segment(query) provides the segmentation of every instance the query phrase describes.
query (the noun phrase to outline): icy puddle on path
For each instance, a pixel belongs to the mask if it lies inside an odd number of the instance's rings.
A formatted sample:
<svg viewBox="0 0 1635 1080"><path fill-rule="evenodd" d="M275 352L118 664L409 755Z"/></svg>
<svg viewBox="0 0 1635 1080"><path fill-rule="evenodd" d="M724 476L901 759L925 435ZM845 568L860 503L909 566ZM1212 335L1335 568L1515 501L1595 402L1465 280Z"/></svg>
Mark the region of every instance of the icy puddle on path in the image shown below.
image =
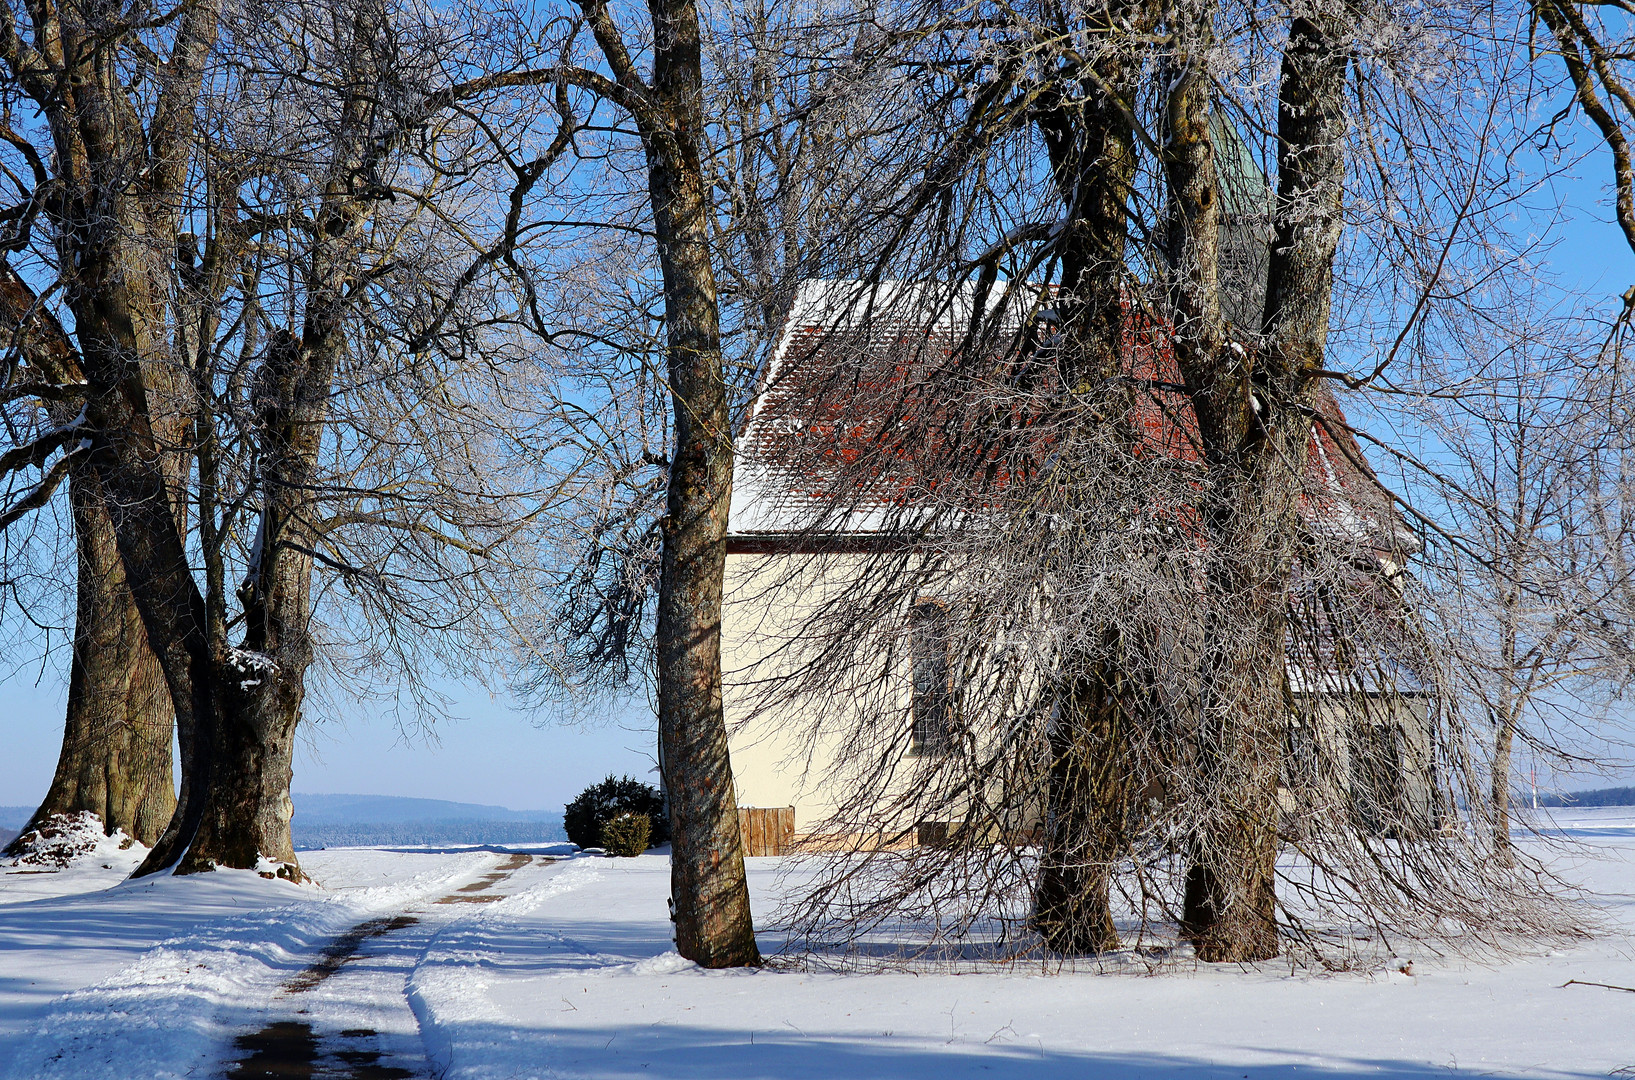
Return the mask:
<svg viewBox="0 0 1635 1080"><path fill-rule="evenodd" d="M235 1046L251 1055L242 1060L228 1076L232 1078L304 1078L343 1077L358 1080L414 1080L416 1073L400 1066L380 1063L381 1051L374 1049L323 1049L311 1025L304 1022L278 1022L235 1040ZM350 1038L367 1039L379 1034L369 1029L350 1029L340 1033L341 1042Z"/></svg>
<svg viewBox="0 0 1635 1080"><path fill-rule="evenodd" d="M433 1072L426 1061L417 1019L404 997L405 983L435 937L459 918L455 914L435 916L428 907L364 921L334 939L315 962L283 984L278 996L296 1006L289 1016L233 1040L240 1057L224 1076L228 1080L429 1080ZM536 860L527 854L514 854L486 875L430 903L434 905L480 904L501 900L508 894L494 890ZM556 861L541 855L541 865Z"/></svg>

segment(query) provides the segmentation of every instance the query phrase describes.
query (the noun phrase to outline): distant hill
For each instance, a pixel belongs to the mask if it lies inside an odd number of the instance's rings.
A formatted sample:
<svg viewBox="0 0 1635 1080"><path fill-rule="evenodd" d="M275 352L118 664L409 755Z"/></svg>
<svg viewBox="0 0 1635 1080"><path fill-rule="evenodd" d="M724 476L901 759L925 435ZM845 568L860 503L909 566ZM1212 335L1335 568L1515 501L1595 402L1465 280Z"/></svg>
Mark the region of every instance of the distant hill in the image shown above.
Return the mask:
<svg viewBox="0 0 1635 1080"><path fill-rule="evenodd" d="M1635 806L1635 787L1615 787L1554 795L1540 795L1538 801L1540 806L1562 807Z"/></svg>
<svg viewBox="0 0 1635 1080"><path fill-rule="evenodd" d="M347 846L524 843L566 840L560 811L514 811L501 806L393 796L293 793L292 838L297 849Z"/></svg>
<svg viewBox="0 0 1635 1080"><path fill-rule="evenodd" d="M293 841L298 850L334 846L478 844L487 843L525 843L566 840L560 811L515 811L502 806L394 796L294 793L294 814L291 824ZM0 846L9 841L31 816L35 806L0 806Z"/></svg>
<svg viewBox="0 0 1635 1080"><path fill-rule="evenodd" d="M432 799L373 795L293 793L294 822L302 824L361 823L381 824L419 822L490 821L536 822L560 820L560 811L514 811L498 805L472 804Z"/></svg>
<svg viewBox="0 0 1635 1080"><path fill-rule="evenodd" d="M431 799L373 795L296 793L292 796L296 821L306 824L351 823L365 822L378 824L425 821L560 821L560 811L514 811L498 805L473 804ZM34 812L35 805L0 806L0 828L20 829Z"/></svg>
<svg viewBox="0 0 1635 1080"><path fill-rule="evenodd" d="M16 837L32 815L36 807L32 806L0 806L0 849L11 842Z"/></svg>
<svg viewBox="0 0 1635 1080"><path fill-rule="evenodd" d="M0 829L20 830L26 823L36 808L33 804L28 806L0 806Z"/></svg>
<svg viewBox="0 0 1635 1080"><path fill-rule="evenodd" d="M380 824L340 824L308 825L292 822L292 840L296 850L310 850L328 847L347 847L559 843L567 839L560 822L467 821L463 822L411 822Z"/></svg>

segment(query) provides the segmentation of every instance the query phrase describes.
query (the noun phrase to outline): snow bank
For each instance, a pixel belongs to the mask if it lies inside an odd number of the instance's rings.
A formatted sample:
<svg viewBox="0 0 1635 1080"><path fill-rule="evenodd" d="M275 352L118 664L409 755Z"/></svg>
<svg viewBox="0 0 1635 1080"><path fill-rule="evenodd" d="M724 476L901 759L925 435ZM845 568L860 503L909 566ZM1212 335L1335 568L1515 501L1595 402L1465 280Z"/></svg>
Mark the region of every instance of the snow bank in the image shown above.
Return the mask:
<svg viewBox="0 0 1635 1080"><path fill-rule="evenodd" d="M1590 837L1585 847L1541 848L1560 870L1603 896L1615 934L1490 967L1414 955L1408 972L1322 974L1277 967L1171 967L1161 977L995 968L834 973L788 965L756 971L706 971L676 956L665 904L670 882L667 855L517 864L494 854L355 850L315 852L304 863L329 888L300 887L233 872L129 883L81 896L46 898L0 907L0 1063L0 1078L219 1077L235 1036L276 1020L308 1020L319 1035L365 1024L387 1033L377 1016L393 1008L391 1060L414 1063L423 1045L426 1075L464 1080L635 1080L902 1078L909 1080L1160 1077L1175 1080L1301 1080L1312 1073L1403 1080L1444 1080L1466 1075L1586 1080L1635 1065L1630 1023L1635 995L1590 985L1635 986L1635 821L1601 815L1556 823ZM376 943L312 994L290 999L276 990L336 935L366 918L412 907L418 923ZM776 907L780 859L751 860L751 898L761 919ZM496 866L511 869L458 889L452 887Z"/></svg>
<svg viewBox="0 0 1635 1080"><path fill-rule="evenodd" d="M89 870L121 871L121 876L129 875L150 850L120 830L105 836L101 819L87 810L68 814L54 815L19 836L13 849L16 854L0 863L12 875L63 871L71 868ZM78 874L57 880L57 886L65 892L84 891L86 884Z"/></svg>
<svg viewBox="0 0 1635 1080"><path fill-rule="evenodd" d="M518 945L525 954L540 948L567 947L564 939L532 925L527 917L537 912L549 899L600 881L602 860L581 856L556 869L540 883L488 906L437 935L410 979L405 992L417 1018L434 1075L441 1077L490 1075L482 1069L496 1056L505 1061L511 1040L488 1047L489 975L504 972L517 958ZM460 1069L454 1068L458 1056Z"/></svg>

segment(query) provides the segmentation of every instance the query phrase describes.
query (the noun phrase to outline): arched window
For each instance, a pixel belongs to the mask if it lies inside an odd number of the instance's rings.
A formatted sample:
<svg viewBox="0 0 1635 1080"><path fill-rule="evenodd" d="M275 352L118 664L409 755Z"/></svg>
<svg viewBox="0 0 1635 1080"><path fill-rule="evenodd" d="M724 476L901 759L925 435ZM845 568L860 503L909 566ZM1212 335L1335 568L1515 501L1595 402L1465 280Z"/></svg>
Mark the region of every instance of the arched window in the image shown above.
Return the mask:
<svg viewBox="0 0 1635 1080"><path fill-rule="evenodd" d="M951 615L946 605L934 599L920 599L915 602L912 613L912 751L924 754L945 754L953 748L953 698L951 650Z"/></svg>

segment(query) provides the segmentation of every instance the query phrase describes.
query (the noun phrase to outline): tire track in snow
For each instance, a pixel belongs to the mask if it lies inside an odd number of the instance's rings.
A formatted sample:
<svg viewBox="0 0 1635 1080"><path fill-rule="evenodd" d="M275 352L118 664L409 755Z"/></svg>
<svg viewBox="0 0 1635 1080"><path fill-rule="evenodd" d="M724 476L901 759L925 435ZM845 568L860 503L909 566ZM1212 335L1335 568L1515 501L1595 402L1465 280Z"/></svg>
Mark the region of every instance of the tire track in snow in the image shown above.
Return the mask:
<svg viewBox="0 0 1635 1080"><path fill-rule="evenodd" d="M476 1019L486 1019L491 1008L486 998L487 981L482 973L505 963L504 935L518 933L516 921L553 897L601 879L591 859L574 859L537 885L505 897L466 918L450 922L437 932L409 979L406 996L419 1024L432 1076L443 1078L453 1071L456 1034ZM593 955L595 950L577 944L561 934L532 924L524 931L530 939L547 939L555 945Z"/></svg>
<svg viewBox="0 0 1635 1080"><path fill-rule="evenodd" d="M421 907L362 922L335 938L314 963L285 982L277 995L285 999L300 996L305 1007L294 1010L293 1017L274 1020L258 1030L237 1036L234 1044L243 1055L226 1075L229 1080L269 1080L274 1077L346 1080L410 1080L432 1076L420 1015L406 996L411 979L438 937L474 916L432 911L436 906L496 903L508 895L494 890L519 870L535 864L532 856L514 853L489 873ZM541 867L558 860L541 856Z"/></svg>
<svg viewBox="0 0 1635 1080"><path fill-rule="evenodd" d="M171 1078L219 1076L234 1032L254 1028L270 1018L278 989L323 945L367 917L386 916L430 901L495 865L492 852L471 852L383 883L330 892L264 881L250 871L220 870L202 877L151 877L114 886L119 909L156 922L168 911L185 912L201 888L245 906L244 913L195 925L182 934L161 940L108 977L57 998L34 1018L0 1073L6 1080ZM117 941L118 926L96 927ZM94 938L83 938L76 948L96 948ZM401 979L395 990L401 1002Z"/></svg>

